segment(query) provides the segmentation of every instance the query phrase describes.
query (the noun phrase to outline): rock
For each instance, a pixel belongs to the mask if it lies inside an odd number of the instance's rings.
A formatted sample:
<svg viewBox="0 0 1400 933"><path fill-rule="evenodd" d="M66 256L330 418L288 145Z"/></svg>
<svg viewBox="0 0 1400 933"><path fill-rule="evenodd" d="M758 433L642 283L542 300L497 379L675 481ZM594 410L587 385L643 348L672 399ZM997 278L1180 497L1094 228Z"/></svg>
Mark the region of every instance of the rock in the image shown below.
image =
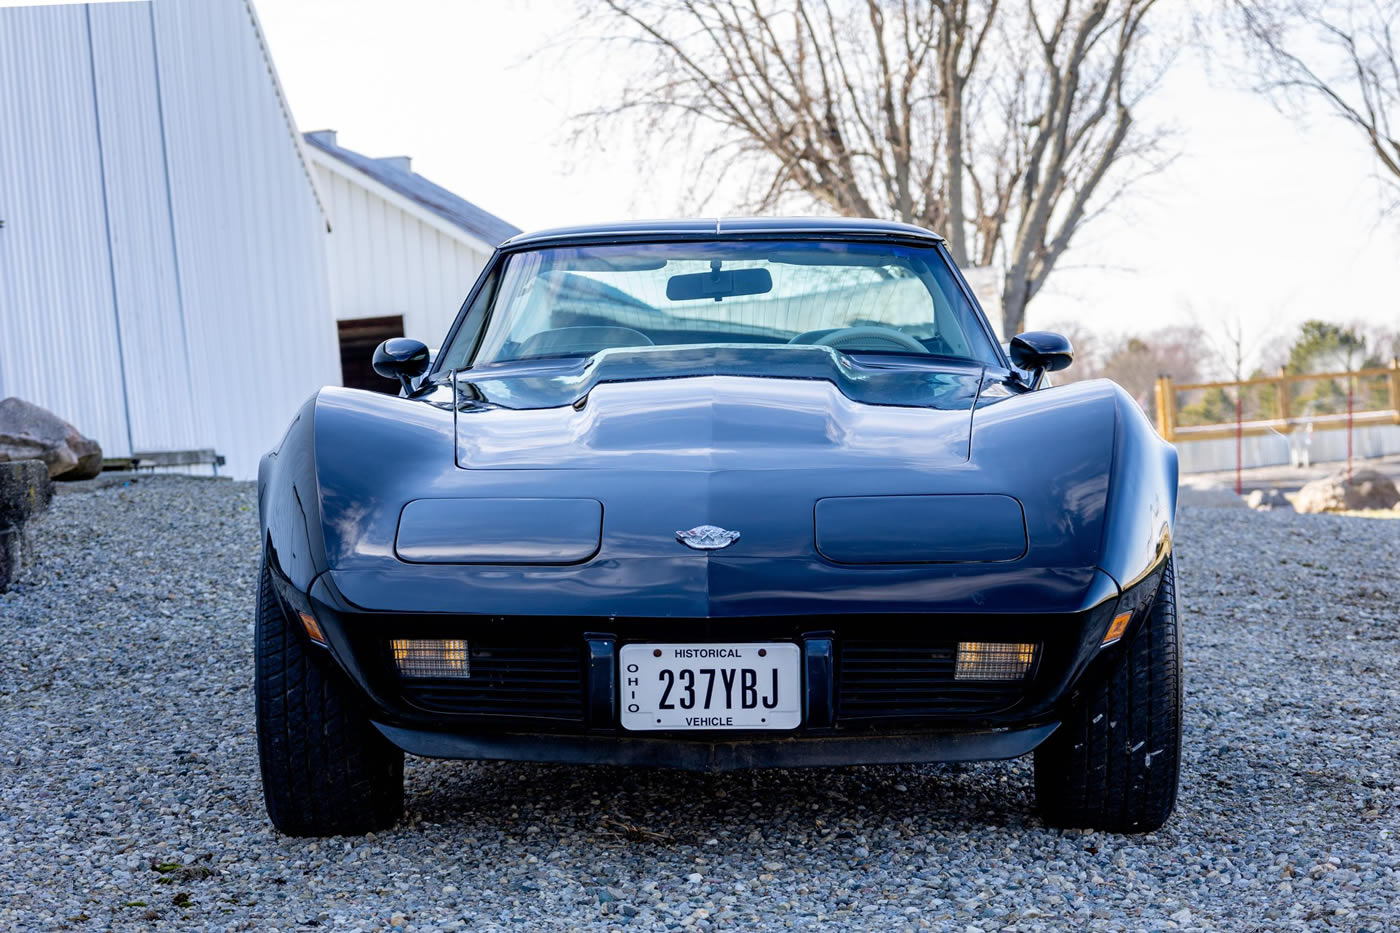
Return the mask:
<svg viewBox="0 0 1400 933"><path fill-rule="evenodd" d="M1282 491L1273 488L1252 490L1245 498L1245 503L1249 508L1262 511L1269 511L1275 509L1292 509L1292 505Z"/></svg>
<svg viewBox="0 0 1400 933"><path fill-rule="evenodd" d="M16 527L8 526L0 526L0 593L6 592L11 581L19 576L22 566L24 551L22 530Z"/></svg>
<svg viewBox="0 0 1400 933"><path fill-rule="evenodd" d="M86 445L87 451L81 454L76 467L61 477L64 481L76 481L97 478L103 471L103 452L99 444L94 440L79 435L82 444Z"/></svg>
<svg viewBox="0 0 1400 933"><path fill-rule="evenodd" d="M1185 481L1178 488L1178 505L1188 507L1229 508L1245 508L1246 504L1244 499L1222 484L1200 481Z"/></svg>
<svg viewBox="0 0 1400 933"><path fill-rule="evenodd" d="M0 400L0 461L39 460L45 463L50 478L87 479L97 476L102 471L102 450L97 442L82 435L74 427L43 408L15 397Z"/></svg>
<svg viewBox="0 0 1400 933"><path fill-rule="evenodd" d="M30 519L47 508L53 496L52 486L47 468L41 461L30 459L0 463L0 593L5 592L24 566L28 564L33 545L26 533L26 525Z"/></svg>
<svg viewBox="0 0 1400 933"><path fill-rule="evenodd" d="M1349 480L1343 470L1307 484L1299 491L1295 506L1298 512L1307 513L1368 509L1390 509L1400 503L1400 492L1389 478L1373 469L1355 470Z"/></svg>
<svg viewBox="0 0 1400 933"><path fill-rule="evenodd" d="M40 461L31 459L0 462L0 525L18 525L45 510L53 498L53 488L46 468Z"/></svg>

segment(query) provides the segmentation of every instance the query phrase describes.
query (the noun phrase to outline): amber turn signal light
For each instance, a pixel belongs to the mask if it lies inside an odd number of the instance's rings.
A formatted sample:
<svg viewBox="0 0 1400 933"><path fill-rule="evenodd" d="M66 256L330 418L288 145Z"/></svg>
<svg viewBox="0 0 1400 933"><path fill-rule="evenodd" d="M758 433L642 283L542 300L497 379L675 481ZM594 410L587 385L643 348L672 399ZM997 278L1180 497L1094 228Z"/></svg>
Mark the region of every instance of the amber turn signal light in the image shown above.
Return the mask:
<svg viewBox="0 0 1400 933"><path fill-rule="evenodd" d="M327 644L324 634L315 618L310 613L303 611L299 611L298 616L309 638L316 643L323 645Z"/></svg>
<svg viewBox="0 0 1400 933"><path fill-rule="evenodd" d="M1109 628L1102 641L1101 646L1105 646L1117 641L1122 637L1132 616L1132 612L1126 612L1116 615Z"/></svg>

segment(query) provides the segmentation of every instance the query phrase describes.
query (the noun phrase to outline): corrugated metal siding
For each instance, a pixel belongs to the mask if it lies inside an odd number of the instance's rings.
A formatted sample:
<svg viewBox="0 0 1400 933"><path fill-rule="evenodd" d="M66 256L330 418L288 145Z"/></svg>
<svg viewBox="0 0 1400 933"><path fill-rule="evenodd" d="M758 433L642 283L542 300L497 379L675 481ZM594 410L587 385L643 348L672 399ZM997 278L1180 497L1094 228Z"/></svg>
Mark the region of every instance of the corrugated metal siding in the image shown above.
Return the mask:
<svg viewBox="0 0 1400 933"><path fill-rule="evenodd" d="M1236 442L1234 438L1213 438L1202 440L1177 440L1181 473L1227 471L1236 467ZM1243 468L1284 465L1290 463L1290 438L1280 433L1243 437L1240 451ZM1392 425L1372 425L1354 428L1352 451L1354 458L1377 458L1400 453L1400 427ZM1346 429L1315 430L1308 442L1308 451L1313 464L1345 461L1347 454Z"/></svg>
<svg viewBox="0 0 1400 933"><path fill-rule="evenodd" d="M0 394L22 397L43 405L98 439L110 454L120 456L129 452L110 267L86 12L82 7L0 9L0 218L5 221L0 233Z"/></svg>
<svg viewBox="0 0 1400 933"><path fill-rule="evenodd" d="M157 0L156 3L0 9L0 213L0 390L45 405L101 441L109 456L140 449L214 448L227 457L229 473L250 479L262 453L274 444L298 405L322 385L340 380L327 268L325 220L246 0Z"/></svg>
<svg viewBox="0 0 1400 933"><path fill-rule="evenodd" d="M158 0L154 9L168 147L174 225L179 243L182 289L201 415L209 420L215 447L227 456L235 476L255 476L258 458L277 441L298 405L323 385L340 383L339 363L327 276L325 222L280 104L270 69L244 0Z"/></svg>
<svg viewBox="0 0 1400 933"><path fill-rule="evenodd" d="M330 157L312 153L331 218L330 261L334 315L338 320L403 314L406 333L435 347L441 341L489 256L425 223L341 172L327 167L322 160Z"/></svg>
<svg viewBox="0 0 1400 933"><path fill-rule="evenodd" d="M138 450L179 450L215 446L214 438L199 428L192 395L192 376L176 274L177 258L166 193L162 132L149 4L108 4L89 6L96 90L103 142L102 160L113 241L115 288L133 440Z"/></svg>

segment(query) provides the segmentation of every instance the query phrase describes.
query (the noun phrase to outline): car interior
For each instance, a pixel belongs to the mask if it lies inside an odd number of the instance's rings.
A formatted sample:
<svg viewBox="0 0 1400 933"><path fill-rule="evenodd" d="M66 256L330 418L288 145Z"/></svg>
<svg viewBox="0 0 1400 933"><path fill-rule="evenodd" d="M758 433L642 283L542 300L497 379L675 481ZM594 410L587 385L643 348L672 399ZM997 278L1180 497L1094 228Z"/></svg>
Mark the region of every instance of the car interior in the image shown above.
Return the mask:
<svg viewBox="0 0 1400 933"><path fill-rule="evenodd" d="M510 255L484 294L485 331L469 365L543 359L589 357L609 349L706 345L825 346L842 353L916 354L995 362L995 350L949 270L918 252L816 242L659 244L533 250ZM468 361L466 346L449 348L450 360Z"/></svg>

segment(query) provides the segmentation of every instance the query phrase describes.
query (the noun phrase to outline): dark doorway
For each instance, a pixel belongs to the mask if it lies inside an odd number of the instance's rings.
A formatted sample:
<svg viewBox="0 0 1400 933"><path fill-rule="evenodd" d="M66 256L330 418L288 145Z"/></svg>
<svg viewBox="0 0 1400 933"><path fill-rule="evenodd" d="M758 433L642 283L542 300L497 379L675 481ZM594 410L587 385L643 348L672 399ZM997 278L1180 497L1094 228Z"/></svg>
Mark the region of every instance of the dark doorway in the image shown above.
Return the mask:
<svg viewBox="0 0 1400 933"><path fill-rule="evenodd" d="M404 336L403 319L401 315L345 320L338 321L339 340L343 385L348 388L363 389L397 395L401 386L395 381L380 376L372 369L372 357L377 346L386 339Z"/></svg>

